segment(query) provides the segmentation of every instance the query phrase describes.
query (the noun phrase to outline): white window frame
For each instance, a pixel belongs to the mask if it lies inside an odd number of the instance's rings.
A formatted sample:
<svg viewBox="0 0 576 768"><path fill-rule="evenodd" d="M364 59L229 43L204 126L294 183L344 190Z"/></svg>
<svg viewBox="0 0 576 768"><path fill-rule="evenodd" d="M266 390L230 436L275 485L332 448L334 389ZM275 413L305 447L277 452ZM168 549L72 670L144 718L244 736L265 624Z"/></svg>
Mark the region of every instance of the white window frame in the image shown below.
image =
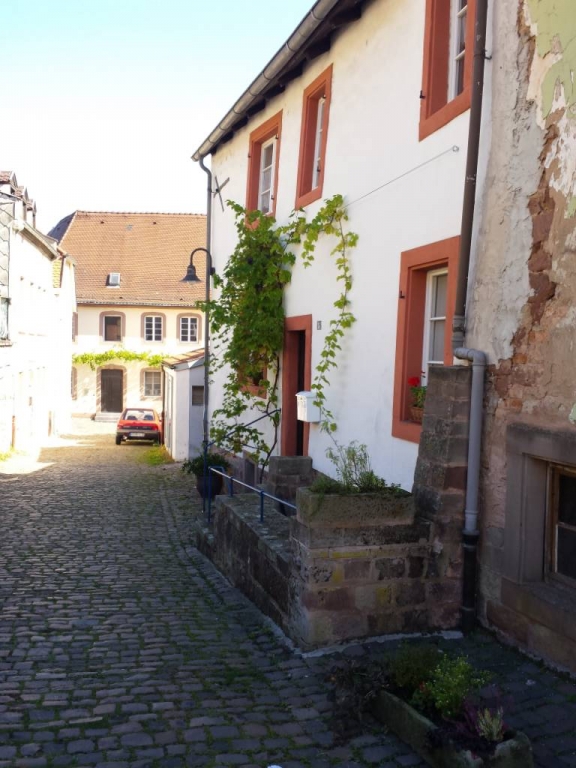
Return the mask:
<svg viewBox="0 0 576 768"><path fill-rule="evenodd" d="M195 316L186 316L180 318L179 325L179 338L180 342L190 343L198 341L198 318ZM185 322L188 326L187 331L187 339L183 338L183 326ZM191 321L194 321L194 338L191 338L190 327Z"/></svg>
<svg viewBox="0 0 576 768"><path fill-rule="evenodd" d="M458 83L460 70L465 66L466 46L466 30L468 18L468 10L469 0L451 0L450 21L450 40L449 63L448 92L448 101L452 100L462 92L458 90ZM461 30L465 39L461 39ZM462 82L464 78L464 74L462 71ZM463 23L460 22L464 19Z"/></svg>
<svg viewBox="0 0 576 768"><path fill-rule="evenodd" d="M156 342L161 342L163 339L163 319L161 315L146 315L144 319L144 337L145 341ZM150 338L149 336L148 321L151 320ZM159 327L159 334L160 338L155 338L158 334L158 325Z"/></svg>
<svg viewBox="0 0 576 768"><path fill-rule="evenodd" d="M160 371L144 371L144 379L143 383L144 397L149 397L156 398L161 397L162 393L162 376ZM153 376L154 386L151 387L151 392L147 392L147 379L149 376ZM156 392L156 375L158 378L158 387Z"/></svg>
<svg viewBox="0 0 576 768"><path fill-rule="evenodd" d="M424 319L423 350L421 379L423 385L427 385L429 365L443 365L445 360L432 360L429 356L430 352L431 332L432 324L442 320L446 321L446 315L442 316L432 317L431 314L433 303L435 296L434 292L435 278L444 275L448 276L448 270L446 266L441 268L428 270L426 277L426 293Z"/></svg>
<svg viewBox="0 0 576 768"><path fill-rule="evenodd" d="M546 534L545 573L546 577L571 587L576 587L576 580L564 574L558 570L558 540L559 530L565 530L576 533L576 526L561 522L559 518L559 474L576 477L576 468L553 463L549 463L548 467L547 482L548 487L547 496Z"/></svg>
<svg viewBox="0 0 576 768"><path fill-rule="evenodd" d="M315 140L314 149L312 175L312 183L311 190L315 189L320 185L321 171L321 166L322 142L325 118L325 109L326 97L324 95L319 98L317 103Z"/></svg>
<svg viewBox="0 0 576 768"><path fill-rule="evenodd" d="M276 144L277 136L273 137L263 142L260 146L260 164L258 184L258 209L266 214L271 213L273 207L275 176L276 152ZM265 149L272 147L271 164L264 167ZM270 186L266 189L263 188L263 183L264 173L270 168ZM268 195L267 208L266 211L262 203L264 195Z"/></svg>

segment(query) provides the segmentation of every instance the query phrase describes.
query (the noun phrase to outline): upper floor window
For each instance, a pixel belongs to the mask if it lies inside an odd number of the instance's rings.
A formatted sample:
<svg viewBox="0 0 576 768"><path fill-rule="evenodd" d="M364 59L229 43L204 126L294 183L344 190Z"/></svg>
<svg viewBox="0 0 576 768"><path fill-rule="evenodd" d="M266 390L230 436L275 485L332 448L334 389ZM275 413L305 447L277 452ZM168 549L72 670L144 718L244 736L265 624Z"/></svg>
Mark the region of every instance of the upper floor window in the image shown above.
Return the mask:
<svg viewBox="0 0 576 768"><path fill-rule="evenodd" d="M328 122L331 94L332 66L330 66L305 89L303 99L303 105L297 187L296 207L302 207L322 197L327 141Z"/></svg>
<svg viewBox="0 0 576 768"><path fill-rule="evenodd" d="M8 327L8 316L9 302L8 298L0 297L0 340L6 340L9 338Z"/></svg>
<svg viewBox="0 0 576 768"><path fill-rule="evenodd" d="M146 341L162 341L163 333L163 329L162 316L147 315L149 316L145 316L144 327L144 337Z"/></svg>
<svg viewBox="0 0 576 768"><path fill-rule="evenodd" d="M282 117L283 113L279 112L250 134L249 157L246 206L248 210L259 210L266 214L274 215L276 206L276 198L278 183L278 171Z"/></svg>
<svg viewBox="0 0 576 768"><path fill-rule="evenodd" d="M475 6L476 0L426 0L426 9L422 90L421 95L421 110L419 136L421 140L445 125L470 107L472 71L472 59Z"/></svg>
<svg viewBox="0 0 576 768"><path fill-rule="evenodd" d="M104 341L122 341L122 320L121 316L112 316L110 315L103 318L104 321L103 336Z"/></svg>
<svg viewBox="0 0 576 768"><path fill-rule="evenodd" d="M182 342L196 342L198 339L198 317L185 317L180 317L179 328L179 340Z"/></svg>

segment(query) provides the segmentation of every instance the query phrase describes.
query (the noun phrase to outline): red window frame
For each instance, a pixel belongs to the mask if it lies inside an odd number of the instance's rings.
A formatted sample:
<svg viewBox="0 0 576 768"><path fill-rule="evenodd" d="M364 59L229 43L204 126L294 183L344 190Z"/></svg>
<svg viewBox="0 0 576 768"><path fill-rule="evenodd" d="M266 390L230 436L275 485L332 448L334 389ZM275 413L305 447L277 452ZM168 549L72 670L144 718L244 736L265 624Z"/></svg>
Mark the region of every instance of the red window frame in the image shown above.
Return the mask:
<svg viewBox="0 0 576 768"><path fill-rule="evenodd" d="M278 178L282 124L282 111L280 111L251 132L249 139L249 156L246 201L246 207L248 211L258 210L260 166L262 145L271 138L276 136L277 142L275 150L274 184L271 211L267 215L275 216L277 198Z"/></svg>
<svg viewBox="0 0 576 768"><path fill-rule="evenodd" d="M421 111L419 127L419 137L420 141L433 133L470 108L474 47L474 25L476 0L468 0L466 35L466 53L464 67L464 90L449 102L448 94L449 59L450 55L450 0L426 0L426 6Z"/></svg>
<svg viewBox="0 0 576 768"><path fill-rule="evenodd" d="M297 181L296 208L304 207L322 196L323 188L331 96L333 65L326 68L304 91ZM313 188L314 159L317 127L318 103L321 98L325 98L324 109L324 120L319 157L320 163L319 178L317 186Z"/></svg>
<svg viewBox="0 0 576 768"><path fill-rule="evenodd" d="M444 267L448 269L447 303L446 314L446 335L444 349L444 365L450 365L453 360L451 334L455 303L460 237L453 237L401 253L400 285L397 329L392 430L392 436L419 443L422 426L409 420L410 396L408 381L410 377L420 376L422 367L427 275L430 271Z"/></svg>

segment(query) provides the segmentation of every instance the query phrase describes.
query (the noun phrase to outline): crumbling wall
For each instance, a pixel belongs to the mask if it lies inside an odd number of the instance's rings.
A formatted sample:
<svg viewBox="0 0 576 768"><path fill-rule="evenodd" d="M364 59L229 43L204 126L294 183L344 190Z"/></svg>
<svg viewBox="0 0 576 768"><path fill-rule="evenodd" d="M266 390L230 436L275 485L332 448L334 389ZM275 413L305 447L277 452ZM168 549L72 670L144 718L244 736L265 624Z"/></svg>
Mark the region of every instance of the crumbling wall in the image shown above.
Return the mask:
<svg viewBox="0 0 576 768"><path fill-rule="evenodd" d="M576 15L573 0L523 0L518 3L494 3L494 44L491 81L492 111L492 142L478 235L479 244L469 306L468 345L487 351L490 363L486 400L482 500L481 605L500 602L507 477L506 432L509 423L520 421L572 430L576 413L575 358L574 340L576 323Z"/></svg>

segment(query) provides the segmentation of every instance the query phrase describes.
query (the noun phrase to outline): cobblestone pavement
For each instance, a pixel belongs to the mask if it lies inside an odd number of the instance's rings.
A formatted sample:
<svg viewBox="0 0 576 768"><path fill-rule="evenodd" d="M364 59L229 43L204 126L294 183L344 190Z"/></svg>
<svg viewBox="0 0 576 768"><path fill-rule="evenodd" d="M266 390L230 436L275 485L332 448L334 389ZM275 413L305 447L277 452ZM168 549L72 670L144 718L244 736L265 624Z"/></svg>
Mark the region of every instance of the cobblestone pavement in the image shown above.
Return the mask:
<svg viewBox="0 0 576 768"><path fill-rule="evenodd" d="M180 535L190 511L191 479L172 467L152 467L141 460L150 449L141 445L115 446L111 434L88 435L84 423L76 440L43 451L37 471L18 475L0 474L0 766L96 766L100 768L193 766L302 767L411 766L421 764L408 748L383 732L362 736L344 747L334 745L330 728L324 660L302 659L288 650L272 633L258 612L192 548L182 546Z"/></svg>
<svg viewBox="0 0 576 768"><path fill-rule="evenodd" d="M258 612L187 543L193 499L190 478L171 466L150 466L142 460L150 449L137 445L114 446L112 431L99 425L97 435L82 421L76 439L45 450L30 474L0 474L0 767L93 766L110 768L182 766L264 768L273 763L286 768L349 768L418 766L423 764L407 747L381 729L369 730L343 746L334 744L325 674L334 657L302 658L280 642ZM479 632L466 640L449 642L450 649L467 654L480 667L488 668L515 708L508 723L525 731L533 741L537 766L548 768L576 766L576 685ZM382 655L389 652L390 644L367 643L347 649L346 656Z"/></svg>

